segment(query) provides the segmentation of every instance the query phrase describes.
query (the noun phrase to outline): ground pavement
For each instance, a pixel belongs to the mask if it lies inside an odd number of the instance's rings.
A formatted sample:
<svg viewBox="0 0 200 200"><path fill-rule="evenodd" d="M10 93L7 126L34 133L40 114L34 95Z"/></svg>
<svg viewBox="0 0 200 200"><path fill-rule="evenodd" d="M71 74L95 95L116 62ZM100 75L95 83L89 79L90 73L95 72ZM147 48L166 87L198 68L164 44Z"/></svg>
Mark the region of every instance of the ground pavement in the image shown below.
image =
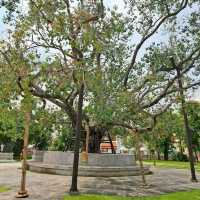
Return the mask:
<svg viewBox="0 0 200 200"><path fill-rule="evenodd" d="M140 196L162 194L170 192L177 191L188 190L196 188L200 188L200 183L190 183L189 170L175 169L164 169L152 168L153 175L147 175L147 181L150 187L146 188L143 188L141 182L141 177L136 176L130 177L112 177L108 178L98 177L99 178L91 177L79 177L79 188L81 193L93 193L110 194L132 196ZM30 195L28 200L62 200L62 198L69 190L71 181L71 177L54 175L40 174L31 172L27 172L27 188ZM19 163L0 163L0 185L8 186L11 190L4 193L0 193L0 200L13 200L15 195L19 188L21 170L19 169L20 165ZM199 180L200 178L200 174L198 174Z"/></svg>

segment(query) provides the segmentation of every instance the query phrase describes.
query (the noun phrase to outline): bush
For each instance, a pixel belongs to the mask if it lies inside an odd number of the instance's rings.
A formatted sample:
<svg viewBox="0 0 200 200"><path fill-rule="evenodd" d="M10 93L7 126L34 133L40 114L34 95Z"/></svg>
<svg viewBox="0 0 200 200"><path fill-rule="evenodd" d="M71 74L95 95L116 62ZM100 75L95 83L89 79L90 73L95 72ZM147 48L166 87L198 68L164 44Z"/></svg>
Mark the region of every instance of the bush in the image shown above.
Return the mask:
<svg viewBox="0 0 200 200"><path fill-rule="evenodd" d="M175 152L172 156L172 160L177 161L186 161L184 162L188 161L188 159L187 155L180 152Z"/></svg>

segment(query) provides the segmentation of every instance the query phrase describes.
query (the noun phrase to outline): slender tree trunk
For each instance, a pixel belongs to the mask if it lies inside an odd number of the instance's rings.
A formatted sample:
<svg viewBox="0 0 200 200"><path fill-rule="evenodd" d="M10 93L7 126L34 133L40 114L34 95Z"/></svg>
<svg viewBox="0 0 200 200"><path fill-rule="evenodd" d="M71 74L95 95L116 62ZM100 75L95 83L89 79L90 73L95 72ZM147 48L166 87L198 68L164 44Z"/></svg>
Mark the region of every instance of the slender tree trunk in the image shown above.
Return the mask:
<svg viewBox="0 0 200 200"><path fill-rule="evenodd" d="M86 133L86 145L85 149L87 156L87 160L88 160L89 146L90 132L90 126L89 125L85 125L87 126L86 130L87 128Z"/></svg>
<svg viewBox="0 0 200 200"><path fill-rule="evenodd" d="M81 162L83 165L87 165L88 163L88 151L89 145L88 147L89 143L90 132L90 128L88 124L85 126L86 133L85 138L85 142L83 150L84 149L82 152L81 157Z"/></svg>
<svg viewBox="0 0 200 200"><path fill-rule="evenodd" d="M166 139L166 141L164 143L164 160L167 161L169 160L169 146L168 139Z"/></svg>
<svg viewBox="0 0 200 200"><path fill-rule="evenodd" d="M112 154L116 154L116 152L113 144L112 139L109 132L108 133L108 138L111 146Z"/></svg>
<svg viewBox="0 0 200 200"><path fill-rule="evenodd" d="M156 165L156 151L154 149L153 158L153 162L155 168Z"/></svg>
<svg viewBox="0 0 200 200"><path fill-rule="evenodd" d="M183 151L182 142L180 138L179 142L179 146L181 155L183 155Z"/></svg>
<svg viewBox="0 0 200 200"><path fill-rule="evenodd" d="M82 115L83 100L84 96L84 85L82 82L79 92L78 106L77 119L76 124L76 128L75 133L76 131L76 136L74 152L73 170L72 175L72 181L70 191L72 193L77 193L78 191L77 183L78 175L79 157L80 138L81 134Z"/></svg>
<svg viewBox="0 0 200 200"><path fill-rule="evenodd" d="M194 159L192 145L192 135L190 130L188 118L186 110L186 105L185 101L184 92L183 86L181 78L181 72L179 67L176 67L178 79L179 90L180 94L181 100L182 113L184 118L185 132L186 134L187 144L189 155L190 166L191 172L191 181L196 182L197 182L196 173L195 174Z"/></svg>
<svg viewBox="0 0 200 200"><path fill-rule="evenodd" d="M157 159L160 160L161 160L160 150L157 148L156 152L157 150Z"/></svg>
<svg viewBox="0 0 200 200"><path fill-rule="evenodd" d="M194 151L197 164L198 162L198 157L196 148L194 148Z"/></svg>
<svg viewBox="0 0 200 200"><path fill-rule="evenodd" d="M153 147L153 164L155 168L156 166L156 148L157 144L156 146L157 137L156 139L155 134L153 130L153 138L152 139L154 140Z"/></svg>
<svg viewBox="0 0 200 200"><path fill-rule="evenodd" d="M86 148L85 148L87 155L89 151L89 143L90 133L90 129L89 124L87 128L86 139Z"/></svg>
<svg viewBox="0 0 200 200"><path fill-rule="evenodd" d="M143 160L142 154L140 150L140 148L141 148L139 135L137 134L140 134L136 132L135 136L136 134L136 146L138 157L140 168L140 170L142 178L142 182L144 186L147 186L145 175L144 171Z"/></svg>
<svg viewBox="0 0 200 200"><path fill-rule="evenodd" d="M30 117L30 113L29 112L25 112L25 116L24 114L25 119L24 128L25 128L24 131L24 143L22 153L22 172L21 183L20 190L16 196L16 198L24 198L29 196L27 191L26 188L26 178L27 162L27 151L29 136Z"/></svg>

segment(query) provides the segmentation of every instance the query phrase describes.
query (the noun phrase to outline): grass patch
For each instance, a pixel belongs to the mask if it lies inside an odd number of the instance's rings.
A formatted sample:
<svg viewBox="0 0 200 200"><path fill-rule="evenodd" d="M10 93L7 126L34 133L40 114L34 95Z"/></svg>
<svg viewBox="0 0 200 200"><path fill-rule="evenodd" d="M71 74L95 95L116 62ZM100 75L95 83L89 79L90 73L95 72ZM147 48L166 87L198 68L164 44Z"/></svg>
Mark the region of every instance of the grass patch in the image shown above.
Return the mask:
<svg viewBox="0 0 200 200"><path fill-rule="evenodd" d="M0 186L0 193L1 193L5 192L9 190L10 189L4 186Z"/></svg>
<svg viewBox="0 0 200 200"><path fill-rule="evenodd" d="M192 190L194 191L184 192L178 192L164 195L148 197L130 197L112 196L94 195L89 195L71 196L67 196L63 199L66 200L200 200L200 190Z"/></svg>
<svg viewBox="0 0 200 200"><path fill-rule="evenodd" d="M159 167L168 168L183 169L190 169L190 166L189 162L172 161L169 161L157 160L156 162L156 166ZM148 160L146 161L145 159L144 164L148 164L153 165L153 161L152 160ZM199 163L195 165L196 170L199 171L200 171L200 165Z"/></svg>

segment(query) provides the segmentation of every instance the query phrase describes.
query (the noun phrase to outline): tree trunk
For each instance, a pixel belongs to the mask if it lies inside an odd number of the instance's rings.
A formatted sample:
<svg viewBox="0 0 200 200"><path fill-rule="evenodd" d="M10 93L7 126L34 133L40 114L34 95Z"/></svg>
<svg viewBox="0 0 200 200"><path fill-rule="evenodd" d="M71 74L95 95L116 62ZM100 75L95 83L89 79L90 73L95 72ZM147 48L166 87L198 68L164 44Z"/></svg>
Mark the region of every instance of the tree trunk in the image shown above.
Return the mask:
<svg viewBox="0 0 200 200"><path fill-rule="evenodd" d="M160 150L159 149L155 150L157 151L157 159L160 160L161 160Z"/></svg>
<svg viewBox="0 0 200 200"><path fill-rule="evenodd" d="M30 112L26 111L25 114L25 118L24 129L25 127L24 134L24 141L22 153L22 172L21 183L20 190L16 196L16 198L24 198L29 196L27 191L26 188L26 179L27 163L27 152L29 136L30 117Z"/></svg>
<svg viewBox="0 0 200 200"><path fill-rule="evenodd" d="M185 101L184 92L183 86L181 78L181 72L179 67L176 67L178 80L179 90L180 95L181 99L182 114L183 114L184 119L185 131L187 140L187 144L189 155L190 166L191 172L191 181L196 182L197 182L196 173L195 174L194 159L192 145L192 137L191 130L190 130L188 118L186 110L186 105ZM175 64L174 60L172 60L174 64Z"/></svg>
<svg viewBox="0 0 200 200"><path fill-rule="evenodd" d="M89 125L87 125L86 136L86 143L85 150L88 155L89 149L88 150L89 147L89 143L90 133L90 129Z"/></svg>
<svg viewBox="0 0 200 200"><path fill-rule="evenodd" d="M184 152L181 139L179 141L179 146L181 155L183 155L183 151Z"/></svg>
<svg viewBox="0 0 200 200"><path fill-rule="evenodd" d="M155 168L156 165L156 151L154 149L153 156L153 162Z"/></svg>
<svg viewBox="0 0 200 200"><path fill-rule="evenodd" d="M135 136L136 134L136 146L138 157L140 168L140 170L142 178L142 182L144 186L147 186L145 175L144 170L143 162L143 158L142 154L140 150L141 147L140 142L140 138L138 134L140 134L136 132Z"/></svg>
<svg viewBox="0 0 200 200"><path fill-rule="evenodd" d="M101 141L106 132L106 129L102 127L98 127L94 126L92 127L90 127L90 135L88 148L88 152L91 153L100 153L100 147Z"/></svg>
<svg viewBox="0 0 200 200"><path fill-rule="evenodd" d="M79 157L80 139L81 133L82 115L83 100L84 96L84 84L82 83L79 91L78 108L77 116L76 127L75 134L76 132L76 137L74 151L73 171L72 174L72 181L70 191L72 193L76 193L78 192L77 183L78 175Z"/></svg>
<svg viewBox="0 0 200 200"><path fill-rule="evenodd" d="M166 139L166 141L164 143L164 160L167 161L169 160L169 146L168 139Z"/></svg>
<svg viewBox="0 0 200 200"><path fill-rule="evenodd" d="M83 150L81 154L81 164L83 165L87 165L88 163L88 148L89 142L90 132L90 128L88 124L86 124L85 127L86 132L85 136L85 140L83 146Z"/></svg>
<svg viewBox="0 0 200 200"><path fill-rule="evenodd" d="M197 164L198 162L198 157L196 148L195 146L194 151Z"/></svg>
<svg viewBox="0 0 200 200"><path fill-rule="evenodd" d="M116 152L113 144L112 139L109 132L108 133L108 138L111 146L112 152L112 154L116 154Z"/></svg>

